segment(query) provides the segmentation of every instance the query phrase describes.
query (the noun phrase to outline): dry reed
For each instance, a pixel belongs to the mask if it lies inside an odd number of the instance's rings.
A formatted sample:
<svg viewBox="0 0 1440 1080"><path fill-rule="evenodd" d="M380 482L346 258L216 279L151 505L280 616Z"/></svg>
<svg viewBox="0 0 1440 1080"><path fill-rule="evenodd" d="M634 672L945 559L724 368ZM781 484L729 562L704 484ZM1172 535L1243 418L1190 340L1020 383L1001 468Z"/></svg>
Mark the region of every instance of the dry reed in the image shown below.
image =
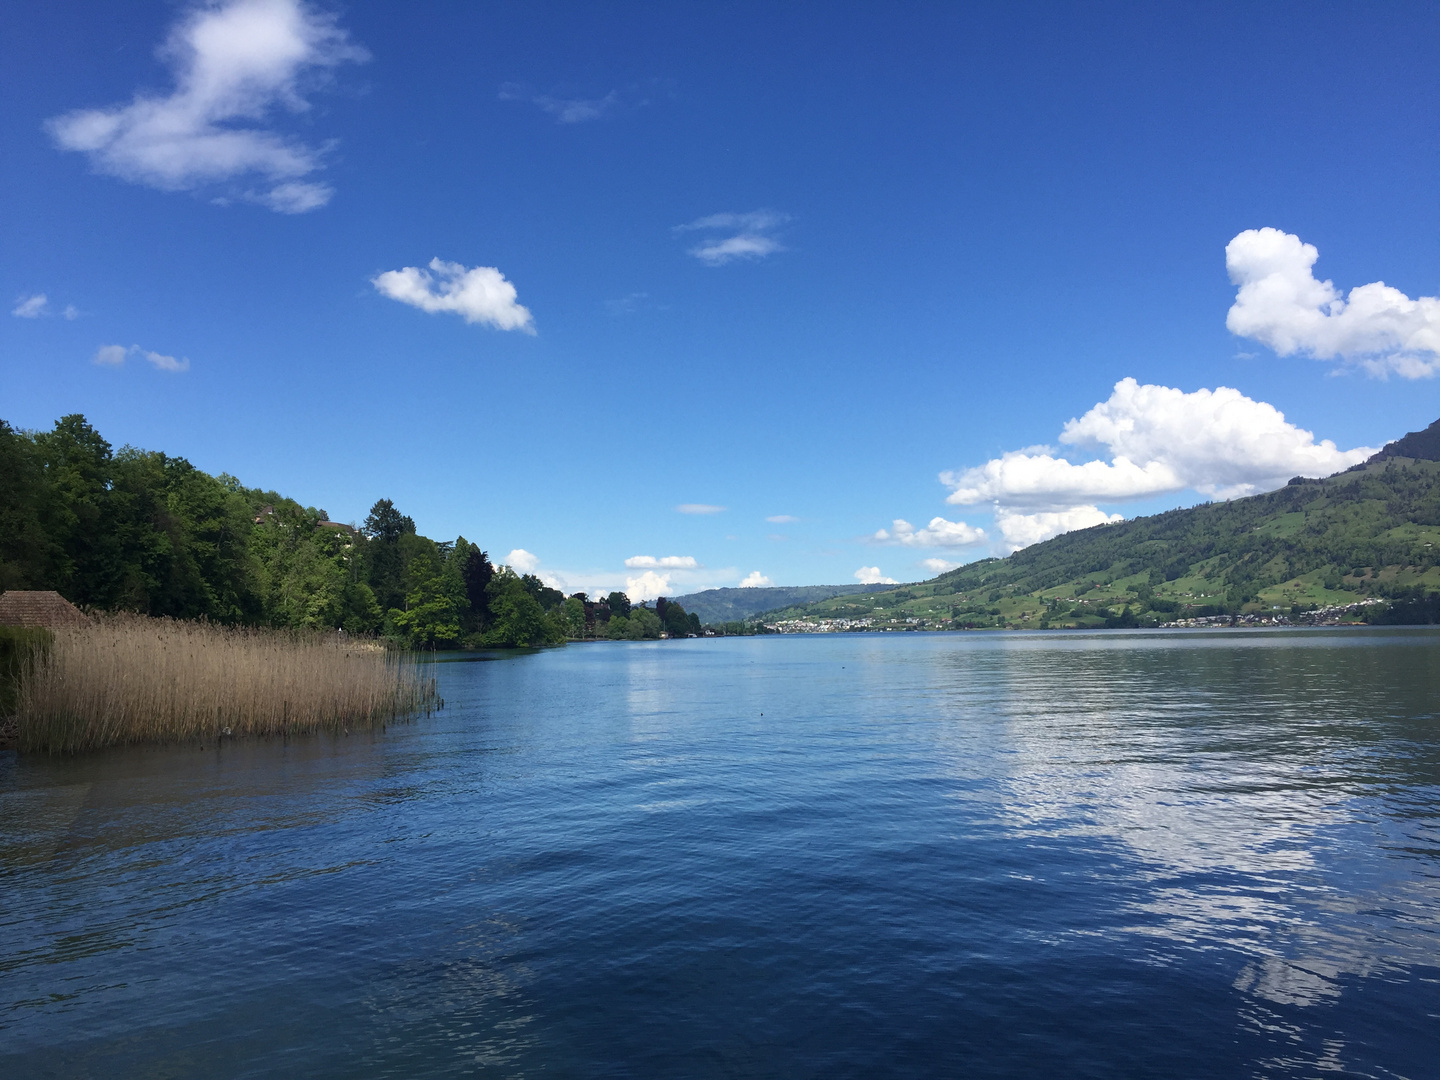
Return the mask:
<svg viewBox="0 0 1440 1080"><path fill-rule="evenodd" d="M304 634L119 615L98 620L90 627L55 631L53 643L20 678L17 697L18 742L20 750L69 753L128 743L169 742L247 735L273 736L378 725L438 706L433 679L424 677L411 659L386 651L376 643L326 634Z"/></svg>

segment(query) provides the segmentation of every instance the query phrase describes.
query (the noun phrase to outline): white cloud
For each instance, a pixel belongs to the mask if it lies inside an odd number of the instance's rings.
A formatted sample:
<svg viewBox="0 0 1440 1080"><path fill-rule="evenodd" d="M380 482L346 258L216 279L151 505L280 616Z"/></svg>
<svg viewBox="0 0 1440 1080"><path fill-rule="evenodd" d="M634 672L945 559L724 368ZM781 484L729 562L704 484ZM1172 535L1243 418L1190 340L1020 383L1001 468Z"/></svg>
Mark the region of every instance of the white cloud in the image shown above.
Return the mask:
<svg viewBox="0 0 1440 1080"><path fill-rule="evenodd" d="M12 310L12 315L17 317L31 319L37 318L44 314L48 303L46 294L41 293L18 298L17 306Z"/></svg>
<svg viewBox="0 0 1440 1080"><path fill-rule="evenodd" d="M132 346L132 350L137 352L158 369L171 372L182 372L188 370L190 366L190 362L188 358L177 359L176 357L142 349L137 346Z"/></svg>
<svg viewBox="0 0 1440 1080"><path fill-rule="evenodd" d="M574 124L601 118L620 104L620 94L613 90L600 99L575 98L535 93L522 84L506 83L500 87L499 98L506 101L528 101L556 118L557 122L564 124Z"/></svg>
<svg viewBox="0 0 1440 1080"><path fill-rule="evenodd" d="M684 503L676 506L676 511L683 514L696 515L705 515L721 513L727 509L723 506L695 503Z"/></svg>
<svg viewBox="0 0 1440 1080"><path fill-rule="evenodd" d="M854 574L855 579L862 584L899 584L896 580L883 575L878 566L867 567L861 566Z"/></svg>
<svg viewBox="0 0 1440 1080"><path fill-rule="evenodd" d="M708 265L717 266L741 259L756 260L785 249L771 234L790 219L788 215L768 210L758 210L745 213L723 213L706 216L684 225L674 227L676 232L700 231L712 234L688 252Z"/></svg>
<svg viewBox="0 0 1440 1080"><path fill-rule="evenodd" d="M93 359L94 364L105 366L122 366L127 358L134 356L142 357L158 369L174 373L186 372L190 367L190 360L146 350L137 345L126 347L118 345L108 345L99 347Z"/></svg>
<svg viewBox="0 0 1440 1080"><path fill-rule="evenodd" d="M536 555L522 548L517 548L510 551L503 563L520 573L533 573L539 565L540 560Z"/></svg>
<svg viewBox="0 0 1440 1080"><path fill-rule="evenodd" d="M1123 520L1123 516L1117 513L1107 514L1095 506L1075 506L1061 511L1048 511L1025 513L1002 509L997 510L996 523L1009 551L1014 551L1051 538L1065 532Z"/></svg>
<svg viewBox="0 0 1440 1080"><path fill-rule="evenodd" d="M773 581L769 578L758 571L752 571L749 575L739 582L738 588L746 588L769 587L773 585Z"/></svg>
<svg viewBox="0 0 1440 1080"><path fill-rule="evenodd" d="M1281 486L1293 475L1325 476L1363 460L1376 451L1366 446L1341 452L1331 440L1316 442L1312 433L1287 422L1280 411L1228 387L1186 393L1176 388L1140 384L1130 377L1117 382L1110 398L1065 425L1059 440L1072 445L1104 449L1112 459L1074 464L1040 448L1011 452L974 469L940 474L942 482L953 489L947 501L961 506L993 501L1011 509L1060 510L1107 501L1121 501L1192 489L1219 499L1238 497Z"/></svg>
<svg viewBox="0 0 1440 1080"><path fill-rule="evenodd" d="M933 518L925 528L916 530L912 524L902 519L894 519L891 530L880 529L871 537L875 542L917 547L959 548L983 542L986 538L985 530L973 527L963 522L952 522L938 516Z"/></svg>
<svg viewBox="0 0 1440 1080"><path fill-rule="evenodd" d="M658 574L652 570L647 570L637 577L626 577L625 593L633 601L651 600L661 596L671 595L670 574Z"/></svg>
<svg viewBox="0 0 1440 1080"><path fill-rule="evenodd" d="M776 524L792 524L801 521L798 517L786 514L768 516L765 520L769 523Z"/></svg>
<svg viewBox="0 0 1440 1080"><path fill-rule="evenodd" d="M940 558L932 558L923 559L920 564L936 574L943 573L957 568L963 564Z"/></svg>
<svg viewBox="0 0 1440 1080"><path fill-rule="evenodd" d="M960 506L992 502L1005 549L1012 551L1070 530L1120 520L1120 515L1100 511L1096 503L1125 501L1190 490L1225 500L1274 489L1294 476L1327 476L1362 461L1376 451L1366 446L1344 451L1289 422L1273 405L1251 399L1229 387L1187 392L1125 378L1116 384L1110 397L1063 427L1060 442L1103 453L1108 458L1075 464L1043 445L1010 452L974 468L943 473L939 479L953 490L946 501ZM896 539L876 533L877 540Z"/></svg>
<svg viewBox="0 0 1440 1080"><path fill-rule="evenodd" d="M233 0L228 4L199 6L174 27L158 55L172 67L176 86L167 97L138 93L131 103L103 109L79 110L50 120L47 126L60 148L87 153L97 171L164 190L188 190L249 175L261 177L269 187L241 195L283 213L300 213L325 205L333 191L326 185L302 179L321 168L321 151L262 126L277 106L299 113L309 107L302 93L341 63L368 60L367 51L351 43L332 15L314 9L297 0Z"/></svg>
<svg viewBox="0 0 1440 1080"><path fill-rule="evenodd" d="M624 562L625 567L633 569L696 569L700 565L693 556L667 556L663 557L645 556L630 556Z"/></svg>
<svg viewBox="0 0 1440 1080"><path fill-rule="evenodd" d="M434 274L414 266L384 272L372 279L372 284L381 294L429 313L453 313L461 315L468 323L485 323L500 330L519 330L534 334L531 312L517 302L517 290L497 268L480 266L473 268L435 258L428 264Z"/></svg>
<svg viewBox="0 0 1440 1080"><path fill-rule="evenodd" d="M1231 333L1263 343L1282 356L1300 353L1319 359L1352 362L1378 377L1393 373L1409 379L1430 376L1440 371L1440 297L1411 298L1399 290L1378 281L1353 288L1347 298L1328 280L1316 280L1312 269L1319 256L1317 248L1275 228L1242 231L1226 247L1226 262L1231 281L1240 288L1225 321Z"/></svg>
<svg viewBox="0 0 1440 1080"><path fill-rule="evenodd" d="M81 313L73 304L67 304L62 313L66 320L72 321L80 317Z"/></svg>

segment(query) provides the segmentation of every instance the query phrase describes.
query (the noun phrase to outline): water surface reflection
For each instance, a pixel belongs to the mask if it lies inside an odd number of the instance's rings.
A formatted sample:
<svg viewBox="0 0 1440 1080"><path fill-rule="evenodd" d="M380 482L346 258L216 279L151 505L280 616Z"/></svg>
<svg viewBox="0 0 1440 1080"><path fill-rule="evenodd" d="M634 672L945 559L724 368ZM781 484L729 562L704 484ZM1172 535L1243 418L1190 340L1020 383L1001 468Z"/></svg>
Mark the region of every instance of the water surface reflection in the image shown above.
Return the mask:
<svg viewBox="0 0 1440 1080"><path fill-rule="evenodd" d="M446 711L375 735L125 752L76 760L0 758L1 1067L8 1075L217 1076L645 1075L650 1076L1148 1076L1433 1075L1433 1021L1439 1010L1440 635L1426 631L888 635L591 645L438 668Z"/></svg>

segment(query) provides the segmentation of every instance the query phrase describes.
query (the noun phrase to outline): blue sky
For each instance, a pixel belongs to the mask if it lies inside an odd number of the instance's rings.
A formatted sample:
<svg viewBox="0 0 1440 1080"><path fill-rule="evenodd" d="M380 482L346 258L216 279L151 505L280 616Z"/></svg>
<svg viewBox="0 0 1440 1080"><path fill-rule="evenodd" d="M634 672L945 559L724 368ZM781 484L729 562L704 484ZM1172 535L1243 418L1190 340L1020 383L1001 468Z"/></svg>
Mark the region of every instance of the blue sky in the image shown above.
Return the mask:
<svg viewBox="0 0 1440 1080"><path fill-rule="evenodd" d="M11 5L0 47L1 160L0 417L29 429L81 411L114 443L161 449L354 520L389 496L431 537L466 536L571 588L681 593L713 585L913 579L1077 525L1266 488L1298 472L1327 473L1440 414L1440 205L1440 93L1434 73L1440 13L1433 5L484 4L302 5L295 1L103 4Z"/></svg>

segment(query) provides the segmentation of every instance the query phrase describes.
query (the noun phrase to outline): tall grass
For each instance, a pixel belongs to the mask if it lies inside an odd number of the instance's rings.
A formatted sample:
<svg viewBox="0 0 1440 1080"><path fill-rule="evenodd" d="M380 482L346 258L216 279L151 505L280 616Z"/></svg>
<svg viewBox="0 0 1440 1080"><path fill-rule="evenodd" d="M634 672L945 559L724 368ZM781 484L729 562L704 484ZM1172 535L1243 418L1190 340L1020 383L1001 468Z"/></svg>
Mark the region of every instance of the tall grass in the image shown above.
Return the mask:
<svg viewBox="0 0 1440 1080"><path fill-rule="evenodd" d="M423 676L414 662L365 640L119 615L97 620L93 626L54 631L52 645L37 654L19 680L15 713L20 751L69 753L128 743L180 741L250 735L273 736L374 726L438 706L434 680Z"/></svg>

